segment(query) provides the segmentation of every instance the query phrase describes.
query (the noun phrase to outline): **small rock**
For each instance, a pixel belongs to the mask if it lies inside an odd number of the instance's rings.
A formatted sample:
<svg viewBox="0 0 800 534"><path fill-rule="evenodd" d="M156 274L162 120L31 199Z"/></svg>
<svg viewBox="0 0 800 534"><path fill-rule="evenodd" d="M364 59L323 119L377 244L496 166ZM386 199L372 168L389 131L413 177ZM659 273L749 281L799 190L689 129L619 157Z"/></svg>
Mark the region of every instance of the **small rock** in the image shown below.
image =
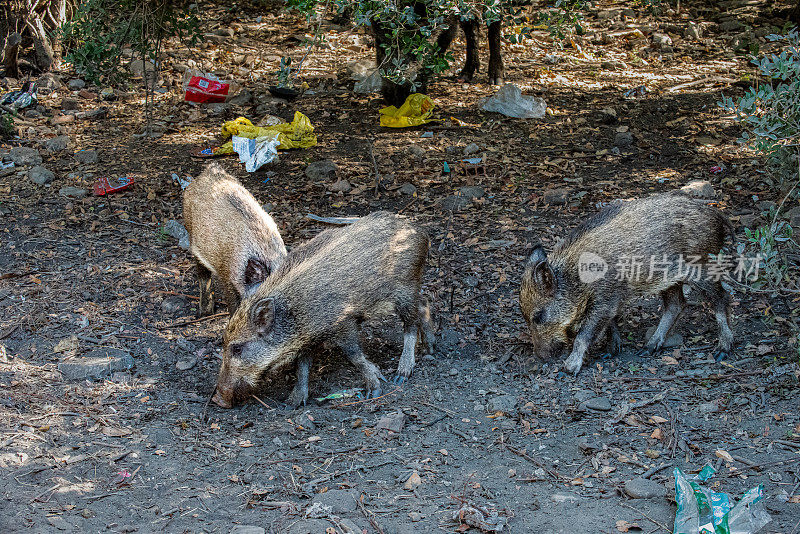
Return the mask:
<svg viewBox="0 0 800 534"><path fill-rule="evenodd" d="M97 94L88 90L84 89L83 89L79 91L78 95L82 98L89 100L93 100L97 99Z"/></svg>
<svg viewBox="0 0 800 534"><path fill-rule="evenodd" d="M305 174L309 179L317 181L327 181L336 176L339 167L331 160L322 160L320 161L312 162L306 167Z"/></svg>
<svg viewBox="0 0 800 534"><path fill-rule="evenodd" d="M9 151L8 156L14 163L17 166L33 166L40 165L43 160L37 149L29 147L14 147Z"/></svg>
<svg viewBox="0 0 800 534"><path fill-rule="evenodd" d="M231 28L219 28L215 30L214 29L213 34L216 35L224 37L234 37L235 33L235 31Z"/></svg>
<svg viewBox="0 0 800 534"><path fill-rule="evenodd" d="M60 106L61 110L70 111L78 110L80 106L78 99L70 97L66 97L62 99Z"/></svg>
<svg viewBox="0 0 800 534"><path fill-rule="evenodd" d="M80 357L63 361L58 364L58 369L67 380L96 379L103 378L117 371L124 371L132 369L135 363L133 358L128 352L118 349L105 348L92 351Z"/></svg>
<svg viewBox="0 0 800 534"><path fill-rule="evenodd" d="M227 112L230 107L228 103L218 102L216 103L212 103L207 105L206 109L209 114L213 116L218 116L223 115Z"/></svg>
<svg viewBox="0 0 800 534"><path fill-rule="evenodd" d="M568 493L554 493L549 496L551 500L556 503L574 503L579 502L583 500L580 496Z"/></svg>
<svg viewBox="0 0 800 534"><path fill-rule="evenodd" d="M84 80L80 79L71 79L67 84L67 85L69 89L74 91L78 91L82 89L86 86L86 82Z"/></svg>
<svg viewBox="0 0 800 534"><path fill-rule="evenodd" d="M470 143L470 144L466 146L463 150L463 154L465 155L469 155L480 151L481 150L478 144L474 143Z"/></svg>
<svg viewBox="0 0 800 534"><path fill-rule="evenodd" d="M194 357L189 359L181 359L176 362L176 369L180 371L184 371L188 370L192 368L196 365L197 361Z"/></svg>
<svg viewBox="0 0 800 534"><path fill-rule="evenodd" d="M42 114L39 110L35 109L26 109L24 113L24 117L34 119L38 118L42 116Z"/></svg>
<svg viewBox="0 0 800 534"><path fill-rule="evenodd" d="M617 111L613 108L607 107L600 110L599 115L599 119L601 123L610 124L616 122L618 117Z"/></svg>
<svg viewBox="0 0 800 534"><path fill-rule="evenodd" d="M791 226L796 229L800 229L800 206L791 209L786 212L784 216L788 219Z"/></svg>
<svg viewBox="0 0 800 534"><path fill-rule="evenodd" d="M63 84L59 76L51 72L47 72L37 79L37 94L41 96L46 96L60 88Z"/></svg>
<svg viewBox="0 0 800 534"><path fill-rule="evenodd" d="M624 132L617 132L615 136L614 145L620 148L625 148L629 147L633 144L634 140L633 134L628 131Z"/></svg>
<svg viewBox="0 0 800 534"><path fill-rule="evenodd" d="M723 32L731 32L736 31L742 28L743 24L739 21L735 19L731 19L723 22L719 25L719 29Z"/></svg>
<svg viewBox="0 0 800 534"><path fill-rule="evenodd" d="M412 195L416 193L417 189L413 184L406 182L400 186L398 190L401 194L406 195Z"/></svg>
<svg viewBox="0 0 800 534"><path fill-rule="evenodd" d="M253 94L246 90L242 90L240 93L229 100L228 103L233 106L245 106L250 104L253 100Z"/></svg>
<svg viewBox="0 0 800 534"><path fill-rule="evenodd" d="M64 150L69 146L70 140L69 135L61 135L47 140L43 142L44 147L48 152L53 153L60 152Z"/></svg>
<svg viewBox="0 0 800 534"><path fill-rule="evenodd" d="M571 188L552 188L544 192L543 196L544 200L547 204L556 205L563 205L567 203L572 192Z"/></svg>
<svg viewBox="0 0 800 534"><path fill-rule="evenodd" d="M57 114L51 118L51 124L56 125L62 125L71 123L75 121L75 114Z"/></svg>
<svg viewBox="0 0 800 534"><path fill-rule="evenodd" d="M583 454L591 454L595 451L601 449L597 442L590 440L585 437L581 437L577 442L579 448Z"/></svg>
<svg viewBox="0 0 800 534"><path fill-rule="evenodd" d="M601 68L606 70L617 71L624 71L628 69L628 65L624 62L619 60L606 60L601 63Z"/></svg>
<svg viewBox="0 0 800 534"><path fill-rule="evenodd" d="M86 197L89 192L85 189L72 186L65 186L59 189L59 194L66 197L78 199L82 199Z"/></svg>
<svg viewBox="0 0 800 534"><path fill-rule="evenodd" d="M719 409L719 403L716 401L712 401L708 402L702 403L698 406L700 413L707 414L717 412Z"/></svg>
<svg viewBox="0 0 800 534"><path fill-rule="evenodd" d="M184 250L189 250L190 246L190 240L188 232L182 224L176 220L172 219L165 222L162 230L168 235L178 240L178 246Z"/></svg>
<svg viewBox="0 0 800 534"><path fill-rule="evenodd" d="M75 154L75 157L78 162L82 164L92 164L98 162L98 154L96 150L81 150Z"/></svg>
<svg viewBox="0 0 800 534"><path fill-rule="evenodd" d="M626 494L632 498L637 499L660 498L666 496L666 488L660 484L645 478L635 478L625 483L624 488Z"/></svg>
<svg viewBox="0 0 800 534"><path fill-rule="evenodd" d="M72 525L67 522L64 518L59 515L53 516L47 516L47 521L54 527L59 530L72 530Z"/></svg>
<svg viewBox="0 0 800 534"><path fill-rule="evenodd" d="M609 411L612 409L612 405L609 399L605 397L596 397L588 400L583 403L583 406L586 408L598 411Z"/></svg>
<svg viewBox="0 0 800 534"><path fill-rule="evenodd" d="M447 210L457 211L465 208L471 204L471 200L470 199L460 195L452 195L447 197L440 199L438 203L442 209Z"/></svg>
<svg viewBox="0 0 800 534"><path fill-rule="evenodd" d="M423 158L425 154L425 150L421 147L414 144L410 144L407 148L408 153L413 156L417 158Z"/></svg>
<svg viewBox="0 0 800 534"><path fill-rule="evenodd" d="M482 186L464 186L459 189L459 191L462 196L470 199L481 198L484 196L485 192Z"/></svg>
<svg viewBox="0 0 800 534"><path fill-rule="evenodd" d="M378 422L376 426L376 430L387 430L396 433L400 433L405 423L406 417L403 412L393 412L382 417Z"/></svg>
<svg viewBox="0 0 800 534"><path fill-rule="evenodd" d="M580 404L590 399L595 397L597 395L593 391L589 390L579 390L574 393L574 397Z"/></svg>
<svg viewBox="0 0 800 534"><path fill-rule="evenodd" d="M418 522L422 520L424 516L419 512L413 511L408 513L408 515L412 522Z"/></svg>
<svg viewBox="0 0 800 534"><path fill-rule="evenodd" d="M163 299L161 304L161 308L163 312L169 315L173 315L187 307L187 301L184 297L176 295L172 295L174 296L169 296Z"/></svg>
<svg viewBox="0 0 800 534"><path fill-rule="evenodd" d="M459 374L459 370L456 368L451 368L449 371L449 375L452 376L456 376Z"/></svg>
<svg viewBox="0 0 800 534"><path fill-rule="evenodd" d="M103 100L110 101L116 100L117 96L113 88L107 87L100 90L100 96Z"/></svg>
<svg viewBox="0 0 800 534"><path fill-rule="evenodd" d="M336 515L343 515L358 511L358 505L357 500L361 494L356 490L346 489L340 490L330 490L324 493L314 495L312 499L312 504L317 503L331 508L331 512Z"/></svg>
<svg viewBox="0 0 800 534"><path fill-rule="evenodd" d="M46 168L38 165L33 167L28 171L28 175L31 180L35 183L41 186L51 183L55 177L53 172Z"/></svg>
<svg viewBox="0 0 800 534"><path fill-rule="evenodd" d="M712 199L716 197L716 193L711 183L704 180L694 180L680 188L680 190L692 197L700 199Z"/></svg>
<svg viewBox="0 0 800 534"><path fill-rule="evenodd" d="M230 534L265 534L266 532L265 528L257 526L249 525L235 525L230 532Z"/></svg>
<svg viewBox="0 0 800 534"><path fill-rule="evenodd" d="M275 209L275 205L272 202L268 202L264 204L263 203L262 208L265 212L270 213Z"/></svg>
<svg viewBox="0 0 800 534"><path fill-rule="evenodd" d="M347 180L341 179L328 186L328 190L332 192L337 192L346 193L352 190L352 185Z"/></svg>
<svg viewBox="0 0 800 534"><path fill-rule="evenodd" d="M687 26L684 32L684 36L689 39L697 41L701 40L702 36L702 27L694 22L690 21Z"/></svg>
<svg viewBox="0 0 800 534"><path fill-rule="evenodd" d="M664 50L667 47L671 47L673 43L672 39L668 35L661 33L652 33L652 40L655 45Z"/></svg>
<svg viewBox="0 0 800 534"><path fill-rule="evenodd" d="M422 482L421 478L416 470L415 470L406 481L403 486L404 489L411 491L415 489L420 486Z"/></svg>
<svg viewBox="0 0 800 534"><path fill-rule="evenodd" d="M487 404L487 410L492 413L501 412L507 414L511 414L515 412L517 404L517 398L512 395L500 395L489 400Z"/></svg>

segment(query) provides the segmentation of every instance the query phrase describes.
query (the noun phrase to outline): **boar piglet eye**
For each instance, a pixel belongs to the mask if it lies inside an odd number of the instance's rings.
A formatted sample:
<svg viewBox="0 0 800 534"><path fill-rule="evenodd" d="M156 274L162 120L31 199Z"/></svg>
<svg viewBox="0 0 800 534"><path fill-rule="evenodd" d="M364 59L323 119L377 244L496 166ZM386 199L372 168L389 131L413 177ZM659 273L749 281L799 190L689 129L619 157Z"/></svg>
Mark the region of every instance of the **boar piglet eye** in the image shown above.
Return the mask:
<svg viewBox="0 0 800 534"><path fill-rule="evenodd" d="M544 322L545 316L545 310L541 310L535 314L532 319L532 321L536 324L541 324Z"/></svg>
<svg viewBox="0 0 800 534"><path fill-rule="evenodd" d="M243 350L244 345L242 344L233 344L229 346L229 353L232 358L241 358Z"/></svg>

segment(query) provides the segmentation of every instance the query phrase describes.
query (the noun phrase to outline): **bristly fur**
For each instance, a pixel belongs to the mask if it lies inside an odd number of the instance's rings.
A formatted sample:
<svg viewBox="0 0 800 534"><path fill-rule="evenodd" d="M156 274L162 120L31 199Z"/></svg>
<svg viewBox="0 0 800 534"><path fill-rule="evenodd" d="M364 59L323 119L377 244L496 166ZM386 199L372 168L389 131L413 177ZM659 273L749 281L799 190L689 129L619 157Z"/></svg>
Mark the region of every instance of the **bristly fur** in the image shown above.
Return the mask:
<svg viewBox="0 0 800 534"><path fill-rule="evenodd" d="M621 343L616 326L616 318L622 305L633 297L661 294L664 301L665 316L646 348L651 352L658 350L683 306L682 284L690 282L679 264L679 258L699 258L698 263L704 266L710 262L709 255L720 253L727 236L733 237L733 227L721 211L680 193L664 193L641 199L613 204L579 225L555 246L548 258L540 250L527 262L520 289L520 305L530 329L536 353L548 358L566 347L572 350L567 366L573 373L580 369L584 354L591 342L607 333L616 353ZM723 356L731 350L732 338L728 322L729 296L719 281L694 283L712 302L720 329L719 353ZM591 253L605 260L608 266L605 276L591 283L582 282L579 275L581 255ZM634 280L625 277L620 269L625 258L642 258L640 276ZM665 265L664 274L654 266ZM655 261L652 273L650 261Z"/></svg>
<svg viewBox="0 0 800 534"><path fill-rule="evenodd" d="M351 361L362 368L370 388L376 388L375 365L365 361L358 345L357 327L365 318L396 310L408 332L415 332L420 322L420 285L429 245L427 233L403 217L385 212L376 212L345 227L325 230L311 240L294 248L280 267L253 293L244 299L227 326L225 349L217 389L224 404L232 404L255 386L262 374L292 362L304 351L323 340L333 340L340 344ZM234 357L229 349L230 345L243 346L242 357ZM262 311L265 307L269 309L267 319ZM423 320L422 331L428 328Z"/></svg>
<svg viewBox="0 0 800 534"><path fill-rule="evenodd" d="M213 301L209 301L210 295L210 273L217 276L224 288L229 309L234 310L242 296L271 272L282 264L287 252L275 222L236 178L229 174L217 163L210 163L204 170L184 191L183 200L184 223L190 236L190 250L198 261L198 276L201 286L201 314L213 312Z"/></svg>

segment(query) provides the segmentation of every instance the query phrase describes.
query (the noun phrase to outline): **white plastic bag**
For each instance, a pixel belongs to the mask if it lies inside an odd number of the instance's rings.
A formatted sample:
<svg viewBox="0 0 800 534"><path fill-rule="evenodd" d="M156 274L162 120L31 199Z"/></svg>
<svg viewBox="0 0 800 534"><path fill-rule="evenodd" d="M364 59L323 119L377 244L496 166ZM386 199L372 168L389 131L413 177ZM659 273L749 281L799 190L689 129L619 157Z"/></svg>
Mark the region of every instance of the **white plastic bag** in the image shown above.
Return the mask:
<svg viewBox="0 0 800 534"><path fill-rule="evenodd" d="M484 111L497 112L510 117L519 118L541 118L545 115L546 107L546 103L544 99L538 97L522 95L521 89L513 84L504 84L496 94L488 98L484 103L482 108Z"/></svg>
<svg viewBox="0 0 800 534"><path fill-rule="evenodd" d="M273 135L264 136L253 139L236 136L232 136L232 145L233 149L239 156L240 162L245 163L245 167L248 172L254 172L263 165L275 159L278 153L277 148L280 144L278 137L279 132L276 131Z"/></svg>

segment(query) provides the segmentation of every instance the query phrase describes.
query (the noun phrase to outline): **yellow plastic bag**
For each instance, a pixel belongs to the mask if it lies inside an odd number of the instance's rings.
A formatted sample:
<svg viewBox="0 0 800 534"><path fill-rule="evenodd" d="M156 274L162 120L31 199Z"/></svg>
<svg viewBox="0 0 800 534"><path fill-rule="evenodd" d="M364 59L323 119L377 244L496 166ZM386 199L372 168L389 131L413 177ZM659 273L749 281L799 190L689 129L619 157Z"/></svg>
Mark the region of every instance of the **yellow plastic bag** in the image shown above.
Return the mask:
<svg viewBox="0 0 800 534"><path fill-rule="evenodd" d="M408 96L406 100L400 108L393 106L386 107L380 110L380 125L386 127L400 128L404 127L417 126L435 120L430 118L433 113L435 105L427 95L415 93Z"/></svg>
<svg viewBox="0 0 800 534"><path fill-rule="evenodd" d="M240 117L232 121L225 122L222 126L222 134L224 138L235 136L253 139L273 135L276 131L280 142L277 149L307 148L317 145L317 140L313 126L308 118L300 112L295 112L293 122L262 127L254 126L251 121L244 117ZM214 151L214 155L228 154L233 153L232 143L229 141Z"/></svg>

